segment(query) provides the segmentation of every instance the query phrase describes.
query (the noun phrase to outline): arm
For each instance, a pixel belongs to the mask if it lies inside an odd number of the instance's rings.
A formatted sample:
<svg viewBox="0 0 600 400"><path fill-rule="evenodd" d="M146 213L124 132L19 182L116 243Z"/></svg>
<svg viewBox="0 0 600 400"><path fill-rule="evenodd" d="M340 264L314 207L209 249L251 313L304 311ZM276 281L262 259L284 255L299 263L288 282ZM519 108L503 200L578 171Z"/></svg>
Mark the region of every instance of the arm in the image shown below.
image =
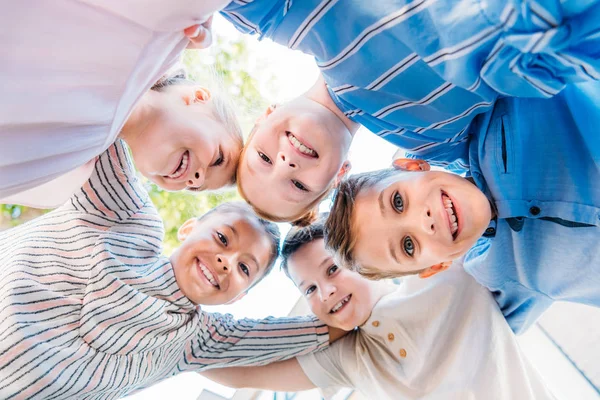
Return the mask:
<svg viewBox="0 0 600 400"><path fill-rule="evenodd" d="M482 3L482 11L491 22L502 28L503 32L482 65L481 76L484 81L498 92L506 95L522 97L550 97L561 91L567 84L600 79L600 37L598 33L600 26L600 0L533 1L517 0L489 0Z"/></svg>
<svg viewBox="0 0 600 400"><path fill-rule="evenodd" d="M296 358L288 360L257 367L239 367L212 369L202 372L201 375L218 383L226 386L238 389L243 388L251 388L276 391L284 391L288 392L308 390L316 387L308 378L300 366Z"/></svg>
<svg viewBox="0 0 600 400"><path fill-rule="evenodd" d="M236 366L256 366L281 361L320 350L328 346L329 338L327 326L314 317L296 317L276 318L270 317L260 320L246 319L236 320L230 314L224 315L216 313L201 313L198 327L200 331L197 336L186 349L184 357L178 368L189 370L203 370L209 368L214 368Z"/></svg>

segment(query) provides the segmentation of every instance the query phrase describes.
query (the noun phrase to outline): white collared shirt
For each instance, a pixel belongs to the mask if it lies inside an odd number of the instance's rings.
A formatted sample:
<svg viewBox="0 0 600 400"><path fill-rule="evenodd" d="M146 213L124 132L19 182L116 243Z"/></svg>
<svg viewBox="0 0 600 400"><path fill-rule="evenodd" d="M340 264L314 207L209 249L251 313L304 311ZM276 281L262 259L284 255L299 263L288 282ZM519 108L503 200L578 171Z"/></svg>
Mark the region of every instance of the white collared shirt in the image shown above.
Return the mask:
<svg viewBox="0 0 600 400"><path fill-rule="evenodd" d="M89 178L92 168L84 169L84 173L72 172L97 157L113 143L138 100L179 58L188 41L183 34L184 28L203 22L213 13L226 5L228 0L180 0L172 2L161 0L29 0L12 2L2 7L0 14L0 47L2 51L0 66L2 85L0 94L0 203L10 196L10 202L45 206L60 205ZM22 198L13 196L52 181L70 172L72 185L58 179L51 189L45 187L41 194L53 192L53 199L39 197L40 193L29 192Z"/></svg>
<svg viewBox="0 0 600 400"><path fill-rule="evenodd" d="M548 399L553 397L538 374L524 357L513 334L490 293L464 271L460 262L456 261L452 268L431 278L406 277L394 292L385 296L376 304L368 321L356 331L343 338L323 352L298 358L305 373L314 384L320 388L341 387L354 387L372 399L511 399Z"/></svg>

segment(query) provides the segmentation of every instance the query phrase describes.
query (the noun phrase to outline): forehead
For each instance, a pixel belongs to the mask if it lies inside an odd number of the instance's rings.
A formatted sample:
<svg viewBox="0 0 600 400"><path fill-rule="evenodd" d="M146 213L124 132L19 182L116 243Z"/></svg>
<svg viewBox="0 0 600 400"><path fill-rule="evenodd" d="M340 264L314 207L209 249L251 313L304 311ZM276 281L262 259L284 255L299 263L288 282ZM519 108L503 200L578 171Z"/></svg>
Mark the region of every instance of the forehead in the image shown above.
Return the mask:
<svg viewBox="0 0 600 400"><path fill-rule="evenodd" d="M325 248L324 239L320 238L304 244L294 253L288 258L288 271L294 283L298 286L300 282L313 278L317 275L324 260L330 258L330 255Z"/></svg>

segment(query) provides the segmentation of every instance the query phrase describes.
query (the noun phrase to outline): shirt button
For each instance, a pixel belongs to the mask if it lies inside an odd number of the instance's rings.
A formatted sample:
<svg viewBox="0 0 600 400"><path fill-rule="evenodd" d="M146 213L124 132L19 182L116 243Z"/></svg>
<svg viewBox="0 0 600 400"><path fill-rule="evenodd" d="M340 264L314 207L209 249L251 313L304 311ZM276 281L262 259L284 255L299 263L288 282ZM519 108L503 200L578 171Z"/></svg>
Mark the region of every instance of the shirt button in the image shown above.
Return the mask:
<svg viewBox="0 0 600 400"><path fill-rule="evenodd" d="M495 234L495 229L492 227L488 227L485 232L486 234L491 235Z"/></svg>
<svg viewBox="0 0 600 400"><path fill-rule="evenodd" d="M541 210L540 208L536 206L532 206L529 210L530 213L535 216L540 214Z"/></svg>
<svg viewBox="0 0 600 400"><path fill-rule="evenodd" d="M374 327L378 327L380 324L380 322L378 321L373 321L372 324Z"/></svg>
<svg viewBox="0 0 600 400"><path fill-rule="evenodd" d="M405 349L400 349L399 353L400 357L405 358L407 355L407 353Z"/></svg>
<svg viewBox="0 0 600 400"><path fill-rule="evenodd" d="M389 333L388 335L388 339L389 341L393 341L395 338L394 334L393 333Z"/></svg>

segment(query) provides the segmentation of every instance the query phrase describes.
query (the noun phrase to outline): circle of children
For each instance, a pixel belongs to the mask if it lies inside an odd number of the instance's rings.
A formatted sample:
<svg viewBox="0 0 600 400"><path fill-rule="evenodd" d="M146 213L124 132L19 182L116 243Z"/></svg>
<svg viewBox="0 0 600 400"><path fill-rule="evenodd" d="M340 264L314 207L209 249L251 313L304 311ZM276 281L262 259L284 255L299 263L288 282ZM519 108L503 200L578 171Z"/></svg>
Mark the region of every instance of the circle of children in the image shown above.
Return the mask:
<svg viewBox="0 0 600 400"><path fill-rule="evenodd" d="M0 117L0 197L3 203L57 207L51 212L0 234L0 399L117 399L184 371L196 371L230 386L290 391L352 387L370 398L541 399L553 397L518 348L514 335L526 330L556 300L600 306L600 136L600 0L392 0L366 3L360 0L148 1L34 0L7 4L0 15L3 83ZM212 15L219 12L239 30L313 56L322 74L313 87L300 97L267 109L244 141L231 106L222 93L178 74L166 75L185 48L204 48L212 42ZM305 297L314 316L251 320L202 311L202 305L228 304L240 298L271 271L278 256L283 269ZM177 232L182 245L169 257L162 256L163 223L135 171L166 190L209 190L235 184L246 203L226 203L183 224ZM407 152L384 170L352 175L346 155L354 134L362 126ZM295 223L281 246L277 222ZM328 215L317 215L315 209L328 196L334 203ZM380 279L403 276L399 286Z"/></svg>

